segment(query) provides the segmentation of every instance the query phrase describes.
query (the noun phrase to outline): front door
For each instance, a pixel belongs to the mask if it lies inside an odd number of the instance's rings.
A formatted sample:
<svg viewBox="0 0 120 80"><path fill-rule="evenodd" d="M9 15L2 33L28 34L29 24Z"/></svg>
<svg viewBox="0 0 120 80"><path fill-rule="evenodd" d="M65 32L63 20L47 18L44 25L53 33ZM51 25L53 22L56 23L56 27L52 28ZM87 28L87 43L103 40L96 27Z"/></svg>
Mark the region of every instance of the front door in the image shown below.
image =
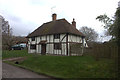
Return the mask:
<svg viewBox="0 0 120 80"><path fill-rule="evenodd" d="M45 55L46 53L46 44L41 44L41 54Z"/></svg>

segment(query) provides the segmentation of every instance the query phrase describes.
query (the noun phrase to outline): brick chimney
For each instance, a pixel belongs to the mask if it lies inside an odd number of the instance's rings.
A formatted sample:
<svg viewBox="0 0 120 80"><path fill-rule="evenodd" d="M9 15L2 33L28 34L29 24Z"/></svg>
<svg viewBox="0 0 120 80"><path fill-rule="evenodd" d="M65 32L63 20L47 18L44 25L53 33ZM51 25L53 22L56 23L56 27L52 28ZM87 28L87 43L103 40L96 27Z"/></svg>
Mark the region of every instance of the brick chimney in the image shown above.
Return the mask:
<svg viewBox="0 0 120 80"><path fill-rule="evenodd" d="M55 14L52 14L52 21L55 21L57 17L57 14L53 13Z"/></svg>
<svg viewBox="0 0 120 80"><path fill-rule="evenodd" d="M72 24L76 29L76 23L74 18L73 19Z"/></svg>

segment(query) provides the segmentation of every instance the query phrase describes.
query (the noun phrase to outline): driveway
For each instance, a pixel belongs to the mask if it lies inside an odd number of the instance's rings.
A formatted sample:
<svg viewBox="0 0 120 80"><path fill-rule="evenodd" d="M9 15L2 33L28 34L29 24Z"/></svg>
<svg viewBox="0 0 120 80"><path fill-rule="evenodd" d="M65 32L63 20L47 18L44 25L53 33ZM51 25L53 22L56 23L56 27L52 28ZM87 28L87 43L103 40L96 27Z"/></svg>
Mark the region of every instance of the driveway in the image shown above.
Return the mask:
<svg viewBox="0 0 120 80"><path fill-rule="evenodd" d="M5 78L51 78L43 75L40 75L25 69L14 66L6 63L2 63L2 77Z"/></svg>

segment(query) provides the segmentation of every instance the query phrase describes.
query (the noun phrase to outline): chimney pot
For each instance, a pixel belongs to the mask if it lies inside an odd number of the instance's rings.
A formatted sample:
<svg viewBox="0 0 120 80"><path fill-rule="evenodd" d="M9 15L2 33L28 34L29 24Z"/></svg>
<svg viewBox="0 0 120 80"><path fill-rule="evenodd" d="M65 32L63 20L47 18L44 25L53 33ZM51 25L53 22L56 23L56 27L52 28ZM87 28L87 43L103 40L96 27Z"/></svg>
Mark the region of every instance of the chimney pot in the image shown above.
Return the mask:
<svg viewBox="0 0 120 80"><path fill-rule="evenodd" d="M76 29L76 23L74 18L73 19L72 24Z"/></svg>
<svg viewBox="0 0 120 80"><path fill-rule="evenodd" d="M53 13L55 14L52 14L52 21L55 21L57 17L57 14Z"/></svg>

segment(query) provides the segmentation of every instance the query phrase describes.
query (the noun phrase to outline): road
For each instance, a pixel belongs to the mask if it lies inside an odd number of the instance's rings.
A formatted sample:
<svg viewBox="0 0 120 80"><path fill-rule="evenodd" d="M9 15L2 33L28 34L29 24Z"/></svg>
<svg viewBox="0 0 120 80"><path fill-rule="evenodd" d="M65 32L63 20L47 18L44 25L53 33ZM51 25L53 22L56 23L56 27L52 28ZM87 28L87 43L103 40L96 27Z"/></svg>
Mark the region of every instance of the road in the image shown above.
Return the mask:
<svg viewBox="0 0 120 80"><path fill-rule="evenodd" d="M14 66L6 63L2 63L2 77L5 78L51 78L43 75L39 75L35 73L25 69Z"/></svg>

